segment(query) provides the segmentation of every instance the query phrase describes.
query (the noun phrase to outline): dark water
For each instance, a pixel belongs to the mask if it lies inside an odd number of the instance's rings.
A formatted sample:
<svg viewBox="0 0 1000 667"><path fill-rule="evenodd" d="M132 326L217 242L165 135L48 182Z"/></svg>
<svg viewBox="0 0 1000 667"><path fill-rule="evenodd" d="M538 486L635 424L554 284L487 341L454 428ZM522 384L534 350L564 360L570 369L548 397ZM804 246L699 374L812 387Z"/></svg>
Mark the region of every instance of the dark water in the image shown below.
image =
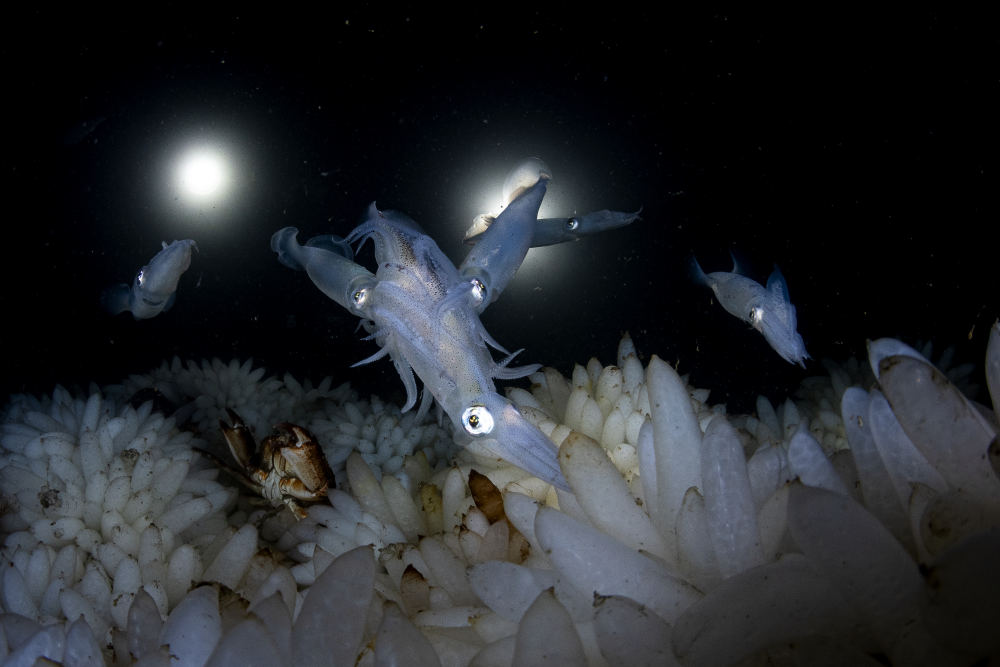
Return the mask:
<svg viewBox="0 0 1000 667"><path fill-rule="evenodd" d="M350 380L360 388L399 401L403 389L388 359L356 370L348 367L377 349L353 331L357 322L300 274L279 265L268 245L273 231L294 224L303 239L324 233L348 234L371 201L414 217L457 264L466 255L462 232L490 199L497 199L505 171L526 155L544 158L556 176L546 202L551 215L643 208L642 220L621 230L532 254L512 284L482 317L487 330L509 349L525 348L518 362L556 366L566 374L592 356L611 364L621 333L629 330L642 354L659 353L735 410L750 410L758 392L779 400L821 365L803 371L783 361L757 333L728 314L687 276L687 259L695 254L706 271L730 270L729 250L741 251L762 283L777 262L785 274L807 348L815 359L860 353L867 337L896 336L959 345L955 360L981 363L990 325L998 314L996 43L981 17L921 13L885 16L859 11L726 15L680 12L658 19L638 13L572 18L573 11L548 8L507 15L502 22L450 17L449 30L436 16L380 10L332 10L337 20L280 12L208 18L174 5L126 30L93 13L70 18L62 29L25 15L8 54L6 163L8 192L0 348L1 394L115 382L172 358L248 358L276 373ZM111 282L129 282L165 241L188 238L199 244L172 311L144 322L101 312L98 294ZM199 144L221 150L232 172L227 198L199 206L177 196L178 157ZM68 147L67 132L85 123L90 132ZM373 269L370 244L359 260Z"/></svg>

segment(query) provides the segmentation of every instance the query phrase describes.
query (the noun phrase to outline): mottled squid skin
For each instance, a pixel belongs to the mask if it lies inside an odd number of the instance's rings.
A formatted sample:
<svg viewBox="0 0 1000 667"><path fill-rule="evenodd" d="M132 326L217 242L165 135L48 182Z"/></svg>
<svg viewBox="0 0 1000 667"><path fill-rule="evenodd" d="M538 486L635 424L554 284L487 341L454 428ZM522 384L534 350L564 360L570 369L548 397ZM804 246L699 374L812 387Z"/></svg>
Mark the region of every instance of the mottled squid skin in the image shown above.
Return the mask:
<svg viewBox="0 0 1000 667"><path fill-rule="evenodd" d="M375 326L373 336L382 349L361 364L389 355L408 391L404 412L417 404L416 374L460 430L488 451L561 488L569 490L559 468L556 448L543 433L523 418L512 403L497 393L493 380L520 378L538 369L538 365L508 369L512 354L501 362L494 361L486 345L507 353L485 330L478 316L507 286L531 246L538 209L545 192L546 174L540 173L533 184L524 188L483 236L458 269L416 223L400 213L369 207L368 220L349 234L346 242L373 240L378 267L374 275L331 249L331 237L317 237L303 246L296 241L297 230L285 227L272 237L271 246L285 265L305 271L325 294ZM421 409L426 409L427 392Z"/></svg>
<svg viewBox="0 0 1000 667"><path fill-rule="evenodd" d="M714 272L706 275L694 259L692 266L693 274L698 281L710 287L724 308L762 333L773 349L785 360L805 368L804 359L811 359L805 348L802 337L797 332L796 306L791 305L785 280L776 263L765 288L755 281L740 274L734 258L734 272Z"/></svg>
<svg viewBox="0 0 1000 667"><path fill-rule="evenodd" d="M136 320L150 318L169 310L175 301L178 282L181 276L190 266L192 249L196 249L195 241L190 240L174 241L168 246L166 242L162 242L162 250L146 265L138 272L131 288L124 284L115 285L105 289L101 296L101 302L106 311L113 315L129 310Z"/></svg>

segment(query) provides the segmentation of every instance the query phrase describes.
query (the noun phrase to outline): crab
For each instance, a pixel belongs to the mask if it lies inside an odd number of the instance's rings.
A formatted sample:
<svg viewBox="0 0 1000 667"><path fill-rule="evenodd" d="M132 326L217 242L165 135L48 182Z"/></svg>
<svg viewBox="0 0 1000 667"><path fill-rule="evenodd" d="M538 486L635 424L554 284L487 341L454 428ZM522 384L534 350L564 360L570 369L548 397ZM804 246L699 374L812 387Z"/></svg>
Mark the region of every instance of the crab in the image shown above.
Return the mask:
<svg viewBox="0 0 1000 667"><path fill-rule="evenodd" d="M308 513L301 503L318 501L327 496L327 489L334 480L334 475L315 436L304 427L286 422L276 424L277 435L265 437L258 449L250 430L236 412L227 407L226 411L233 426L227 426L221 418L219 422L233 457L241 468L237 469L209 454L212 460L257 494L273 508L288 507L298 520L307 517Z"/></svg>

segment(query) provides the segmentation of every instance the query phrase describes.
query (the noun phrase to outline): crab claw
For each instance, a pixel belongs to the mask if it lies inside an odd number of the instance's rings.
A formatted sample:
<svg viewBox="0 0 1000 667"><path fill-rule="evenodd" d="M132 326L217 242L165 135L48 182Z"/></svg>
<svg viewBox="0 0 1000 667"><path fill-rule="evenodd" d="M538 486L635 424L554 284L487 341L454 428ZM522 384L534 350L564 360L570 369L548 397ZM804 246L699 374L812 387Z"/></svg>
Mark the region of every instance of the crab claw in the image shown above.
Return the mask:
<svg viewBox="0 0 1000 667"><path fill-rule="evenodd" d="M250 465L251 459L256 451L256 444L249 429L237 413L230 408L226 408L226 412L232 424L231 428L220 418L219 423L232 455L239 465L245 469Z"/></svg>
<svg viewBox="0 0 1000 667"><path fill-rule="evenodd" d="M316 501L327 495L328 483L323 483L318 489L309 489L302 480L294 478L284 478L279 481L278 485L281 492L284 496L290 496L300 500L311 501Z"/></svg>
<svg viewBox="0 0 1000 667"><path fill-rule="evenodd" d="M283 422L273 427L281 433L282 446L279 451L291 471L301 482L302 488L290 483L288 492L283 486L282 492L304 500L315 500L317 496L326 496L326 490L335 477L316 438L310 431L299 425Z"/></svg>

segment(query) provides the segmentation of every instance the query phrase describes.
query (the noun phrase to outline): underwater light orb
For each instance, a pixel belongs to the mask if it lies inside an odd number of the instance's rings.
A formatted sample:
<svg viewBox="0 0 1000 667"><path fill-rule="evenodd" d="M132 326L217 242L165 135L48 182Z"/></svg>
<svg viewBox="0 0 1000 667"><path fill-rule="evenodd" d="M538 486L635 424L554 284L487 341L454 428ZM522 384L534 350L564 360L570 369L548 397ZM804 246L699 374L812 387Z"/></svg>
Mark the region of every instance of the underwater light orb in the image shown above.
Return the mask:
<svg viewBox="0 0 1000 667"><path fill-rule="evenodd" d="M155 186L160 199L160 203L174 221L182 225L214 225L239 219L244 198L239 197L253 177L253 166L247 164L247 155L236 147L235 137L218 134L208 134L201 131L193 136L168 138L159 160L165 176ZM190 236L192 232L178 230L178 234Z"/></svg>
<svg viewBox="0 0 1000 667"><path fill-rule="evenodd" d="M184 186L192 192L199 195L206 195L215 192L222 183L224 176L224 169L222 161L217 157L207 153L199 153L191 156L184 161L180 169L181 180Z"/></svg>

